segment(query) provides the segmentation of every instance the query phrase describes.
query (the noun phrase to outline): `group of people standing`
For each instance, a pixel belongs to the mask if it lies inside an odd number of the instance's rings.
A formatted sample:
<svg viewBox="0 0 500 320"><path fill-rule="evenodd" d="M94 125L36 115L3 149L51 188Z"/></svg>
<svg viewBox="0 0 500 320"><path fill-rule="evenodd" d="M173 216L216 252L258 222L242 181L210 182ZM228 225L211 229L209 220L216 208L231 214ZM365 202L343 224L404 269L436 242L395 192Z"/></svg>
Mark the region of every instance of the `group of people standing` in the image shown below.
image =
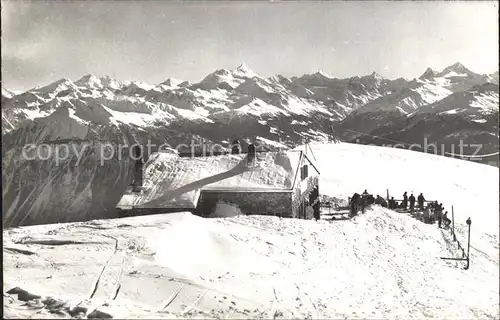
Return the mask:
<svg viewBox="0 0 500 320"><path fill-rule="evenodd" d="M446 228L450 227L451 221L447 216L448 212L444 210L442 203L438 203L438 200L433 202L429 203L423 212L423 219L424 223L434 223L437 219L438 223L438 227L440 228L443 226Z"/></svg>
<svg viewBox="0 0 500 320"><path fill-rule="evenodd" d="M350 215L353 216L357 214L360 209L364 213L367 206L373 204L377 204L392 210L399 208L405 210L409 209L412 214L415 210L415 204L417 204L419 211L423 212L423 219L424 223L433 223L437 220L439 229L443 226L448 228L452 221L447 216L448 212L444 210L443 204L437 202L439 201L430 202L424 207L426 200L421 192L416 199L412 192L408 198L407 192L404 192L403 199L400 204L392 197L387 201L379 195L375 198L365 190L360 196L357 192L349 199L350 211Z"/></svg>
<svg viewBox="0 0 500 320"><path fill-rule="evenodd" d="M413 192L408 198L407 192L404 192L403 196L403 200L400 205L395 201L393 196L389 201L388 206L389 209L403 208L401 209L407 210L409 205L409 208L412 213L415 209L415 203L417 202L419 210L422 211L424 210L424 204L426 201L422 193L416 198L413 194Z"/></svg>
<svg viewBox="0 0 500 320"><path fill-rule="evenodd" d="M403 200L399 206L392 196L389 201L388 208L391 209L401 208L405 210L409 208L410 212L415 212L415 203L417 203L419 211L423 212L423 219L424 223L433 223L436 221L438 222L438 226L440 229L443 225L447 227L451 224L451 220L447 216L448 212L444 210L443 204L437 201L429 202L426 207L424 205L426 201L422 193L421 192L415 200L413 193L408 197L407 192L404 192L403 196Z"/></svg>

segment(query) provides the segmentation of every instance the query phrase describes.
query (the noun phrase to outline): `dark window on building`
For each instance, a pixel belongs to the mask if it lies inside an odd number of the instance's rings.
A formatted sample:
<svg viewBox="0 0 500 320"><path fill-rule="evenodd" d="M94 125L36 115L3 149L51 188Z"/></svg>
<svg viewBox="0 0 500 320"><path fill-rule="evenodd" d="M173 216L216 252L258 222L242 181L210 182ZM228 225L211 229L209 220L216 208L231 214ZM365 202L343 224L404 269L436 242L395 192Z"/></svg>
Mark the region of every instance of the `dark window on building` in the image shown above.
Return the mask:
<svg viewBox="0 0 500 320"><path fill-rule="evenodd" d="M308 167L309 166L305 165L301 167L301 180L306 179L308 176Z"/></svg>

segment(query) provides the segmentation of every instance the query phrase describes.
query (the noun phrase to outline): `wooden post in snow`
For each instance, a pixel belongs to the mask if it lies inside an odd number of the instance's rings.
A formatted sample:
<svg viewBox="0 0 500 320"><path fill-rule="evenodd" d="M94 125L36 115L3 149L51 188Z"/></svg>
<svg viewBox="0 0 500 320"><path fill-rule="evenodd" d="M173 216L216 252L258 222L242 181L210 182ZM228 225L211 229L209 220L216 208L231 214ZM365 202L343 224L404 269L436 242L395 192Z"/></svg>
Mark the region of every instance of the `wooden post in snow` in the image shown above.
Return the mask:
<svg viewBox="0 0 500 320"><path fill-rule="evenodd" d="M389 201L389 193L388 189L386 189L387 193L387 201Z"/></svg>
<svg viewBox="0 0 500 320"><path fill-rule="evenodd" d="M456 238L454 224L454 208L452 204L452 231L453 241L456 241Z"/></svg>

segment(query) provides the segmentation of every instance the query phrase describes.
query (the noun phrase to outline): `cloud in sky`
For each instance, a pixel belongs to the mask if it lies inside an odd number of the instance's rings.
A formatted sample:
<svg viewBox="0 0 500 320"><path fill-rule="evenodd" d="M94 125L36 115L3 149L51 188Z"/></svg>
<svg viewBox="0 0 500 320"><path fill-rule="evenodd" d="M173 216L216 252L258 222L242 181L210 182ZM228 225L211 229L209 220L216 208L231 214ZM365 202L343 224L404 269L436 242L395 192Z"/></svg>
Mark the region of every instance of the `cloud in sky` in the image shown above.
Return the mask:
<svg viewBox="0 0 500 320"><path fill-rule="evenodd" d="M498 7L496 2L294 2L287 3L205 2L186 3L153 1L46 1L2 1L2 76L5 87L20 90L51 82L64 77L75 80L86 74L107 75L120 79L158 83L169 77L185 80L198 81L215 69L232 68L244 62L257 72L265 76L276 74L290 76L311 73L321 70L336 77L345 77L368 74L375 70L386 77L417 77L429 66L438 69L459 61L475 72L490 73L498 69Z"/></svg>

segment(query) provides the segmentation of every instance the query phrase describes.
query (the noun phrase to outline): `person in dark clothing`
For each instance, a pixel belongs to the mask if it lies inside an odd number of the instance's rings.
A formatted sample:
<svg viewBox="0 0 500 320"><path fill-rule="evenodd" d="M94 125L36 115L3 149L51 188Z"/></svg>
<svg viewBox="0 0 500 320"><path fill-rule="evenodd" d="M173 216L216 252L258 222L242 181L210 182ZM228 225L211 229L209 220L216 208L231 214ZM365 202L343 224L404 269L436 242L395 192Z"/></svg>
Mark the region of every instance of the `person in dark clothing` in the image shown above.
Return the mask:
<svg viewBox="0 0 500 320"><path fill-rule="evenodd" d="M367 200L367 204L370 205L374 204L375 202L375 198L374 196L370 194L370 196L369 194L366 198Z"/></svg>
<svg viewBox="0 0 500 320"><path fill-rule="evenodd" d="M419 210L423 211L424 207L425 198L424 197L422 193L419 194L421 195L419 195L417 200L418 202Z"/></svg>
<svg viewBox="0 0 500 320"><path fill-rule="evenodd" d="M433 224L436 220L437 218L437 212L436 214L438 207L438 202L436 201L429 203L429 207L431 208L432 216L431 220Z"/></svg>
<svg viewBox="0 0 500 320"><path fill-rule="evenodd" d="M351 201L350 206L351 210L350 213L351 217L357 214L358 208L360 201L360 195L357 193L356 193L351 197Z"/></svg>
<svg viewBox="0 0 500 320"><path fill-rule="evenodd" d="M364 190L364 191L361 196L361 199L366 200L366 199L369 195L370 194L366 191L368 190Z"/></svg>
<svg viewBox="0 0 500 320"><path fill-rule="evenodd" d="M394 210L396 206L396 204L394 198L395 197L391 197L391 199L389 199L388 206L389 209Z"/></svg>
<svg viewBox="0 0 500 320"><path fill-rule="evenodd" d="M361 197L361 209L362 213L365 213L365 210L368 205L369 199L369 195L365 189Z"/></svg>
<svg viewBox="0 0 500 320"><path fill-rule="evenodd" d="M437 207L436 213L436 217L438 221L438 227L441 228L442 224L443 217L442 213L443 209L442 204L441 202Z"/></svg>
<svg viewBox="0 0 500 320"><path fill-rule="evenodd" d="M405 211L407 209L408 199L407 192L404 192L403 196L402 207Z"/></svg>
<svg viewBox="0 0 500 320"><path fill-rule="evenodd" d="M412 193L409 198L410 210L412 212L414 211L415 199L414 195Z"/></svg>
<svg viewBox="0 0 500 320"><path fill-rule="evenodd" d="M448 212L446 210L443 215L443 218L442 218L445 228L449 228L450 224L451 224L451 220L447 217Z"/></svg>
<svg viewBox="0 0 500 320"><path fill-rule="evenodd" d="M423 222L426 223L431 223L431 212L429 206L428 206L424 209L423 214Z"/></svg>
<svg viewBox="0 0 500 320"><path fill-rule="evenodd" d="M375 204L379 205L383 207L387 207L387 203L384 198L383 198L379 195L378 194L374 202L374 204Z"/></svg>
<svg viewBox="0 0 500 320"><path fill-rule="evenodd" d="M320 220L320 201L316 201L318 202L314 203L313 208L313 216L316 221Z"/></svg>
<svg viewBox="0 0 500 320"><path fill-rule="evenodd" d="M388 204L386 200L383 198L381 198L381 206L384 208L388 208Z"/></svg>

